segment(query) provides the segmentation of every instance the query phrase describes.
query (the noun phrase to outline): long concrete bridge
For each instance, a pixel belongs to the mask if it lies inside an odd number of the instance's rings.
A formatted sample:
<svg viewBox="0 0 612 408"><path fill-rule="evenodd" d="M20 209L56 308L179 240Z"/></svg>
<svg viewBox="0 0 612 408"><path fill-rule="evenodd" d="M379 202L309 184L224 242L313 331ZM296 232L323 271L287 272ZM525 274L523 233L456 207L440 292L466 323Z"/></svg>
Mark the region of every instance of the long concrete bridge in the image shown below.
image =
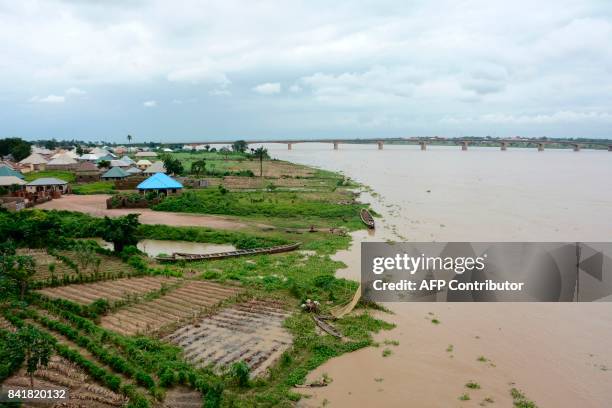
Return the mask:
<svg viewBox="0 0 612 408"><path fill-rule="evenodd" d="M506 151L510 145L522 145L527 147L532 146L536 147L538 151L544 151L546 145L554 144L559 145L570 146L575 151L580 151L584 145L594 146L600 146L612 152L612 144L609 142L580 142L568 140L530 139L517 138L503 139L469 138L470 139L454 138L424 137L412 137L410 138L380 138L358 139L308 139L286 140L246 140L246 144L269 144L273 143L286 144L289 150L292 150L293 145L301 143L328 143L332 145L334 150L338 150L340 144L373 144L377 145L378 149L382 150L385 143L395 143L400 142L406 144L411 144L420 145L420 150L426 150L428 145L444 143L447 144L451 143L461 147L461 150L466 151L470 143L485 143L498 145L502 151ZM235 141L211 141L209 142L185 143L185 145L231 145Z"/></svg>

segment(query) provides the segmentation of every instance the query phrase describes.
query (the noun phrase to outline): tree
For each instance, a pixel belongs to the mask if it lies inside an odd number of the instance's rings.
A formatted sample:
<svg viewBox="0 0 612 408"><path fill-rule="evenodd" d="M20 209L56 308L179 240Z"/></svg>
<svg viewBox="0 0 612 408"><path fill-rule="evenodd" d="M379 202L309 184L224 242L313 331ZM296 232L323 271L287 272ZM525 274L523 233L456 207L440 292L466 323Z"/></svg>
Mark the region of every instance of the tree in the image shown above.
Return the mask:
<svg viewBox="0 0 612 408"><path fill-rule="evenodd" d="M31 154L31 147L30 143L23 140L19 138L7 138L3 139L0 139L0 156L12 155L15 160L19 161L25 158Z"/></svg>
<svg viewBox="0 0 612 408"><path fill-rule="evenodd" d="M218 151L224 156L225 160L227 160L230 152L230 150L229 148L224 146Z"/></svg>
<svg viewBox="0 0 612 408"><path fill-rule="evenodd" d="M205 147L205 149L207 152L210 151L211 147L209 144L206 144Z"/></svg>
<svg viewBox="0 0 612 408"><path fill-rule="evenodd" d="M34 259L30 256L24 256L12 254L9 248L7 251L2 253L0 262L1 274L9 280L14 286L18 288L20 296L20 300L23 300L27 291L30 281L36 272Z"/></svg>
<svg viewBox="0 0 612 408"><path fill-rule="evenodd" d="M184 169L182 164L180 160L174 158L170 155L168 154L161 157L164 163L164 166L167 172L174 175L183 173Z"/></svg>
<svg viewBox="0 0 612 408"><path fill-rule="evenodd" d="M126 245L135 245L138 241L136 236L136 232L140 224L139 219L138 221L139 214L129 214L125 216L114 218L105 217L101 232L101 236L105 241L112 242L116 253L122 252Z"/></svg>
<svg viewBox="0 0 612 408"><path fill-rule="evenodd" d="M26 370L30 378L30 382L32 389L34 386L34 382L33 378L34 374L38 368L47 366L53 351L53 345L51 339L46 335L28 324L17 331L18 343L25 356Z"/></svg>
<svg viewBox="0 0 612 408"><path fill-rule="evenodd" d="M77 145L76 149L76 153L80 156L84 154L84 151L81 145Z"/></svg>
<svg viewBox="0 0 612 408"><path fill-rule="evenodd" d="M237 140L239 141L235 141L232 145L232 149L234 152L238 152L243 153L247 150L248 146L247 142L243 140Z"/></svg>
<svg viewBox="0 0 612 408"><path fill-rule="evenodd" d="M260 148L255 149L251 149L252 154L259 159L260 163L260 177L263 177L263 162L264 158L269 158L267 149L262 146L258 147Z"/></svg>
<svg viewBox="0 0 612 408"><path fill-rule="evenodd" d="M191 168L191 173L194 174L198 175L205 174L206 172L206 160L202 159L192 163Z"/></svg>
<svg viewBox="0 0 612 408"><path fill-rule="evenodd" d="M102 160L98 162L98 167L101 168L109 168L111 163L107 160Z"/></svg>
<svg viewBox="0 0 612 408"><path fill-rule="evenodd" d="M129 133L127 136L128 144L130 144L133 138Z"/></svg>

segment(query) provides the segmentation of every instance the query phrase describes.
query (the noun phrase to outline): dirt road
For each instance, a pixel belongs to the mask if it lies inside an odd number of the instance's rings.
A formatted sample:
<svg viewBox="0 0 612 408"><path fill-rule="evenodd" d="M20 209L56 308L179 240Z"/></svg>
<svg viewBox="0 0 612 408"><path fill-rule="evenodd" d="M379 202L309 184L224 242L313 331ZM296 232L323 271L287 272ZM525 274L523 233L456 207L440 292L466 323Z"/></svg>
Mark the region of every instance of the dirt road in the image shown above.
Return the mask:
<svg viewBox="0 0 612 408"><path fill-rule="evenodd" d="M110 195L66 195L59 199L55 199L37 206L37 208L51 210L60 210L77 211L89 214L98 217L116 217L134 213L140 213L140 222L144 224L160 224L176 226L186 226L207 227L223 229L238 229L247 227L252 225L221 216L207 215L201 215L169 212L153 211L149 209L106 209L106 200ZM264 225L256 224L259 227L267 227Z"/></svg>

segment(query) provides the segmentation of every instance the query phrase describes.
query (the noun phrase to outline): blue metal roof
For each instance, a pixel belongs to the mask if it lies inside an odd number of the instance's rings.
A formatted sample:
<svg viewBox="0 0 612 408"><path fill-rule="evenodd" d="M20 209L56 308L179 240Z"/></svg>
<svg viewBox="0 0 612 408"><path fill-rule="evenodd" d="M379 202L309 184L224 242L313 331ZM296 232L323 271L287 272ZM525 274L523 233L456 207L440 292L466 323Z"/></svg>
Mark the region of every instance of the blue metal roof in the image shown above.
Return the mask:
<svg viewBox="0 0 612 408"><path fill-rule="evenodd" d="M156 173L150 177L142 182L137 186L137 189L142 190L148 190L155 189L153 190L164 189L179 189L184 188L182 184L163 173Z"/></svg>
<svg viewBox="0 0 612 408"><path fill-rule="evenodd" d="M12 176L17 177L21 179L25 178L23 174L10 168L10 167L4 165L0 165L0 176Z"/></svg>

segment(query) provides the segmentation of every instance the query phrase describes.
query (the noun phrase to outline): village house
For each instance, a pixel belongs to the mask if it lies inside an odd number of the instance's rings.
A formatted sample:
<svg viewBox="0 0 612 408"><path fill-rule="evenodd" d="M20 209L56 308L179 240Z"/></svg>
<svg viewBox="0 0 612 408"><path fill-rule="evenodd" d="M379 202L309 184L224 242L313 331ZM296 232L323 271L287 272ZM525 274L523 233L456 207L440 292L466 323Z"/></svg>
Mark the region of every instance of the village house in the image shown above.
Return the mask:
<svg viewBox="0 0 612 408"><path fill-rule="evenodd" d="M100 180L100 171L96 165L90 162L85 161L78 164L75 170L76 180L78 182L94 182Z"/></svg>
<svg viewBox="0 0 612 408"><path fill-rule="evenodd" d="M161 161L157 161L148 166L144 171L143 169L143 174L147 175L151 175L157 173L166 173L166 170L163 162Z"/></svg>
<svg viewBox="0 0 612 408"><path fill-rule="evenodd" d="M20 179L24 179L24 175L20 172L14 169L8 165L2 164L0 164L0 177L8 176L12 176L16 177Z"/></svg>
<svg viewBox="0 0 612 408"><path fill-rule="evenodd" d="M68 154L64 153L57 156L48 162L47 161L46 168L49 170L73 170L78 166L78 162Z"/></svg>
<svg viewBox="0 0 612 408"><path fill-rule="evenodd" d="M38 198L46 197L55 198L60 198L62 194L70 193L70 186L66 181L55 178L38 178L26 184L26 192Z"/></svg>
<svg viewBox="0 0 612 408"><path fill-rule="evenodd" d="M142 152L138 152L134 155L138 158L149 157L157 157L157 153L149 151L140 151Z"/></svg>
<svg viewBox="0 0 612 408"><path fill-rule="evenodd" d="M124 179L130 175L126 171L119 167L113 167L110 169L101 176L102 179L106 181L115 180L120 180Z"/></svg>
<svg viewBox="0 0 612 408"><path fill-rule="evenodd" d="M32 153L27 157L19 162L19 164L24 165L24 170L26 169L29 171L36 171L45 170L48 160L44 158L41 154L37 153Z"/></svg>
<svg viewBox="0 0 612 408"><path fill-rule="evenodd" d="M144 170L153 164L148 160L146 159L140 159L136 164L136 165L139 169Z"/></svg>
<svg viewBox="0 0 612 408"><path fill-rule="evenodd" d="M139 184L138 184L137 188L140 193L144 194L148 192L155 192L159 195L167 195L176 194L182 191L183 185L177 181L163 173L156 173Z"/></svg>

